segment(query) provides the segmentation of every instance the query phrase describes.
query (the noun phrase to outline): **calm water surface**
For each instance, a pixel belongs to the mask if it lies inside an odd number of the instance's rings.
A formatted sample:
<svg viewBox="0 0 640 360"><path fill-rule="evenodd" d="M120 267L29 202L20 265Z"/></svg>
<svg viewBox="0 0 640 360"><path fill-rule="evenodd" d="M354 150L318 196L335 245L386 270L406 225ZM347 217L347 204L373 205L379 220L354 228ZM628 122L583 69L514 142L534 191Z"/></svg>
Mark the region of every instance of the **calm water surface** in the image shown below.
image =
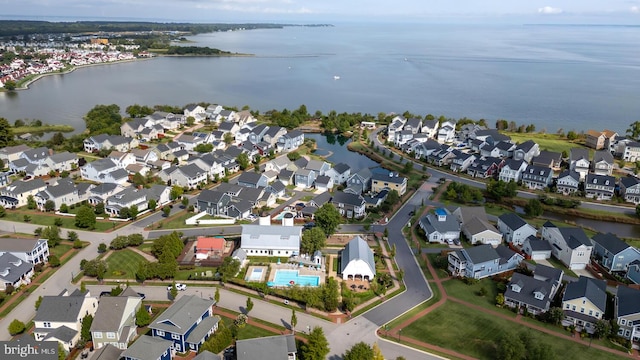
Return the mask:
<svg viewBox="0 0 640 360"><path fill-rule="evenodd" d="M296 108L303 103L311 110L370 113L410 111L422 115L429 113L454 117L484 118L493 121L503 118L521 123L535 123L538 130L609 128L623 132L629 123L637 120L640 113L640 49L637 45L640 31L639 27L573 26L557 26L385 24L381 25L343 25L322 28L290 27L283 29L202 34L191 38L199 44L236 52L256 54L252 57L208 58L165 58L78 69L70 74L47 77L33 84L30 90L13 94L0 93L0 115L12 122L19 118L38 118L51 123L69 123L83 130L82 116L96 104L116 103L122 108L135 103L148 105L161 104L183 105L200 101L238 106L248 105L257 110Z"/></svg>

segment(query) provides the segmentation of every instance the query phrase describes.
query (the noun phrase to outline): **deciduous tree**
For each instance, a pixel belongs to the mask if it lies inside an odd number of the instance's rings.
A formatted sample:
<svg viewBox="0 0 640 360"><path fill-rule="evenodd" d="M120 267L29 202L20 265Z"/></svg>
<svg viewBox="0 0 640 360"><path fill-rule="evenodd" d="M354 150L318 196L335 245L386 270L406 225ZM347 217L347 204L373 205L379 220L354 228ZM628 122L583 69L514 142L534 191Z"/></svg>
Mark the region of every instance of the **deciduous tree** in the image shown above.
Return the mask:
<svg viewBox="0 0 640 360"><path fill-rule="evenodd" d="M83 205L78 211L75 218L75 225L80 228L86 228L91 230L95 228L96 220L96 216L94 212L89 206Z"/></svg>
<svg viewBox="0 0 640 360"><path fill-rule="evenodd" d="M343 356L343 360L356 360L369 359L373 359L374 355L373 349L367 344L363 342L358 342L345 352Z"/></svg>
<svg viewBox="0 0 640 360"><path fill-rule="evenodd" d="M341 216L338 210L330 203L326 203L317 210L315 214L315 219L317 226L321 228L324 232L326 236L330 236L335 232L341 221Z"/></svg>
<svg viewBox="0 0 640 360"><path fill-rule="evenodd" d="M326 243L326 236L324 232L320 227L314 227L310 229L305 231L302 233L301 250L302 252L308 254L313 254L315 251L320 250L325 247Z"/></svg>
<svg viewBox="0 0 640 360"><path fill-rule="evenodd" d="M306 360L324 360L330 351L329 344L327 340L321 327L315 326L311 331L307 339L307 342L301 345L301 352L303 356L302 358Z"/></svg>

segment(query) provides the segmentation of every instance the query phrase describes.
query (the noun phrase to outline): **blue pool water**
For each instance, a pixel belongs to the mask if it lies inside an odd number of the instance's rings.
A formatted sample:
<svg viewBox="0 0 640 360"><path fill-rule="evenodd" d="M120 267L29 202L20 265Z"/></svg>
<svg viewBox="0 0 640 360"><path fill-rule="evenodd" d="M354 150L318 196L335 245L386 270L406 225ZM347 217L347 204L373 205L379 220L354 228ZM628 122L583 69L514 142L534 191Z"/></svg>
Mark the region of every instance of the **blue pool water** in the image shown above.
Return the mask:
<svg viewBox="0 0 640 360"><path fill-rule="evenodd" d="M262 278L263 269L261 268L254 268L249 276L249 281L260 281Z"/></svg>
<svg viewBox="0 0 640 360"><path fill-rule="evenodd" d="M276 215L273 219L276 220L282 220L285 215L285 214L290 213L294 215L295 217L295 213L291 212L283 211L285 212L282 212Z"/></svg>
<svg viewBox="0 0 640 360"><path fill-rule="evenodd" d="M299 271L295 270L286 270L280 269L275 271L276 273L273 282L270 282L269 285L274 286L292 286L291 280L294 285L305 286L310 286L317 287L319 284L320 278L319 276L303 275L299 275Z"/></svg>

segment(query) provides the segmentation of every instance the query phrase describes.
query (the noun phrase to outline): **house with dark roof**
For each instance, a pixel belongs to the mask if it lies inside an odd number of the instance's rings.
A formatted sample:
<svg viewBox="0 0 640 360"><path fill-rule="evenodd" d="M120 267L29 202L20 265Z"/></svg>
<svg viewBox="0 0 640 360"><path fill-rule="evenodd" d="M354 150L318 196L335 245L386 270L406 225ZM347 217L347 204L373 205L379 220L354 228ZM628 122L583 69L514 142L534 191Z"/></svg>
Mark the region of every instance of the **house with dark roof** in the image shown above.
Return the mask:
<svg viewBox="0 0 640 360"><path fill-rule="evenodd" d="M126 296L122 294L119 296L104 296L100 298L97 310L90 329L94 348L98 349L108 344L110 344L120 349L126 349L128 345L137 335L136 314L142 305L142 298L134 292L135 296Z"/></svg>
<svg viewBox="0 0 640 360"><path fill-rule="evenodd" d="M456 121L451 119L442 122L437 132L437 138L438 142L444 143L453 141L455 137Z"/></svg>
<svg viewBox="0 0 640 360"><path fill-rule="evenodd" d="M393 190L397 191L400 196L404 195L406 193L407 185L407 178L399 175L399 173L395 172L382 171L377 171L371 175L371 191L374 193L378 193L386 189L389 191Z"/></svg>
<svg viewBox="0 0 640 360"><path fill-rule="evenodd" d="M16 160L20 158L21 154L31 149L28 145L24 144L13 146L7 146L0 149L0 160L4 161L5 164Z"/></svg>
<svg viewBox="0 0 640 360"><path fill-rule="evenodd" d="M293 360L298 359L295 336L291 334L286 335L281 335L241 340L236 341L236 360L260 360L264 359L275 360Z"/></svg>
<svg viewBox="0 0 640 360"><path fill-rule="evenodd" d="M549 259L551 256L552 249L549 242L538 238L532 235L525 239L522 246L522 250L530 259L535 260L542 260Z"/></svg>
<svg viewBox="0 0 640 360"><path fill-rule="evenodd" d="M7 253L9 253L24 261L34 264L42 263L43 264L48 261L49 254L49 249L47 239L21 239L2 237L0 240L0 255Z"/></svg>
<svg viewBox="0 0 640 360"><path fill-rule="evenodd" d="M586 177L590 170L591 164L590 159L589 150L584 148L572 148L570 151L570 170L577 172L580 176L580 181L584 181Z"/></svg>
<svg viewBox="0 0 640 360"><path fill-rule="evenodd" d="M499 180L506 182L512 181L516 182L520 181L522 174L527 167L527 163L523 160L509 159L500 171L499 176Z"/></svg>
<svg viewBox="0 0 640 360"><path fill-rule="evenodd" d="M536 264L536 265L533 271L533 277L538 280L544 281L550 283L552 287L551 290L552 290L550 298L554 298L556 294L561 288L564 274L563 270L553 267L540 264Z"/></svg>
<svg viewBox="0 0 640 360"><path fill-rule="evenodd" d="M615 298L614 317L619 327L618 335L636 343L640 340L640 290L631 288L623 285L618 285Z"/></svg>
<svg viewBox="0 0 640 360"><path fill-rule="evenodd" d="M618 148L622 147L622 150L619 155L623 159L628 162L635 162L640 160L640 142L628 140L629 141L619 142Z"/></svg>
<svg viewBox="0 0 640 360"><path fill-rule="evenodd" d="M504 304L509 307L514 308L518 307L521 309L526 308L528 312L534 315L538 315L548 311L552 300L552 284L546 281L538 280L520 273L514 273L512 276L504 294Z"/></svg>
<svg viewBox="0 0 640 360"><path fill-rule="evenodd" d="M514 270L525 257L515 252L504 246L500 245L494 249L491 245L480 245L469 248L458 249L448 254L448 271L454 276L458 276L479 279L503 273L509 271Z"/></svg>
<svg viewBox="0 0 640 360"><path fill-rule="evenodd" d="M172 349L173 342L159 337L154 337L146 335L141 335L134 343L121 353L121 358L125 360L169 360L173 359L174 354L176 351Z"/></svg>
<svg viewBox="0 0 640 360"><path fill-rule="evenodd" d="M563 227L559 228L548 220L541 228L541 235L542 239L549 242L552 248L552 255L570 269L585 269L590 260L593 247L591 241L585 233L582 228L576 227Z"/></svg>
<svg viewBox="0 0 640 360"><path fill-rule="evenodd" d="M213 307L215 301L198 297L193 295L186 295L181 297L175 302L149 325L153 337L172 341L171 348L177 352L199 351L200 347L217 329L220 318L217 316L213 316Z"/></svg>
<svg viewBox="0 0 640 360"><path fill-rule="evenodd" d="M263 174L249 171L245 171L238 177L237 182L238 185L251 188L255 188L264 187L268 185L268 180Z"/></svg>
<svg viewBox="0 0 640 360"><path fill-rule="evenodd" d="M553 170L548 167L543 167L535 165L528 165L521 175L522 184L530 189L537 190L543 190L551 186L553 179Z"/></svg>
<svg viewBox="0 0 640 360"><path fill-rule="evenodd" d="M533 226L528 223L515 213L506 213L498 217L497 227L506 242L511 243L518 246L522 246L524 242L528 237L536 235L537 231Z"/></svg>
<svg viewBox="0 0 640 360"><path fill-rule="evenodd" d="M557 193L560 193L566 195L574 194L578 191L580 182L580 174L573 170L566 170L559 174L556 185L557 189Z"/></svg>
<svg viewBox="0 0 640 360"><path fill-rule="evenodd" d="M82 167L80 172L83 179L93 181L100 183L109 183L124 184L128 178L128 173L123 169L118 166L115 162L108 158L104 158L86 164Z"/></svg>
<svg viewBox="0 0 640 360"><path fill-rule="evenodd" d="M223 360L223 357L217 354L215 354L209 351L205 350L194 357L193 360Z"/></svg>
<svg viewBox="0 0 640 360"><path fill-rule="evenodd" d="M293 184L294 178L294 172L290 170L286 169L280 171L277 177L278 180L282 182L285 186L292 184Z"/></svg>
<svg viewBox="0 0 640 360"><path fill-rule="evenodd" d="M610 272L625 272L632 261L640 260L640 251L634 247L631 246L615 235L611 233L604 234L602 233L598 233L591 238L593 245L593 256L595 260Z"/></svg>
<svg viewBox="0 0 640 360"><path fill-rule="evenodd" d="M78 163L78 158L77 154L68 152L63 152L59 153L56 153L46 158L44 162L50 169L56 171L60 172L65 171L71 171L77 167Z"/></svg>
<svg viewBox="0 0 640 360"><path fill-rule="evenodd" d="M626 202L630 202L636 204L640 204L640 179L634 176L628 176L620 179L619 184L619 195L624 198Z"/></svg>
<svg viewBox="0 0 640 360"><path fill-rule="evenodd" d="M338 210L342 216L349 218L363 218L366 214L366 202L362 196L350 193L337 191L332 196L331 202Z"/></svg>
<svg viewBox="0 0 640 360"><path fill-rule="evenodd" d="M596 151L593 158L592 164L592 168L593 172L597 175L612 175L614 163L614 159L613 156L609 150L603 150L599 151Z"/></svg>
<svg viewBox="0 0 640 360"><path fill-rule="evenodd" d="M450 166L450 170L458 172L465 172L468 168L476 159L476 155L459 151L460 150L453 150L452 152L455 156L452 160Z"/></svg>
<svg viewBox="0 0 640 360"><path fill-rule="evenodd" d="M460 224L455 216L453 216L446 208L438 208L432 213L430 213L420 219L419 224L420 227L424 232L428 242L433 243L452 244L460 238Z"/></svg>
<svg viewBox="0 0 640 360"><path fill-rule="evenodd" d="M504 158L511 158L513 157L516 146L515 144L509 141L501 141L494 144L495 147L498 151L498 156Z"/></svg>
<svg viewBox="0 0 640 360"><path fill-rule="evenodd" d="M350 240L340 254L341 263L340 272L342 278L352 280L356 279L361 280L367 280L371 281L375 277L376 271L373 251L371 250L366 241L359 236L357 236Z"/></svg>
<svg viewBox="0 0 640 360"><path fill-rule="evenodd" d="M284 134L277 139L276 147L280 152L285 151L291 151L296 149L304 143L305 138L304 133L298 130L293 130Z"/></svg>
<svg viewBox="0 0 640 360"><path fill-rule="evenodd" d="M274 171L278 173L288 168L292 163L286 156L281 156L269 161L265 164L265 165L264 171Z"/></svg>
<svg viewBox="0 0 640 360"><path fill-rule="evenodd" d="M298 188L308 189L313 187L315 181L318 174L316 171L308 169L302 168L304 169L298 169L294 174L294 183Z"/></svg>
<svg viewBox="0 0 640 360"><path fill-rule="evenodd" d="M635 284L636 284L640 285L640 260L637 260L633 261L628 265L627 270L625 277L629 280Z"/></svg>
<svg viewBox="0 0 640 360"><path fill-rule="evenodd" d="M434 137L437 133L437 131L439 127L439 122L437 119L429 120L428 119L423 121L422 126L420 133L426 134L429 138L434 138Z"/></svg>
<svg viewBox="0 0 640 360"><path fill-rule="evenodd" d="M461 224L461 229L467 240L472 244L489 244L495 247L499 245L502 241L502 235L488 220L484 207L458 207L453 213Z"/></svg>
<svg viewBox="0 0 640 360"><path fill-rule="evenodd" d="M119 349L113 345L107 344L109 345L104 346L99 349L95 349L95 351L91 357L91 360L120 360L123 350Z"/></svg>
<svg viewBox="0 0 640 360"><path fill-rule="evenodd" d="M34 197L39 210L44 211L48 201L52 201L54 204L54 210L59 210L62 204L73 205L88 199L90 194L89 190L96 185L85 183L74 184L72 180L68 178L62 178L54 185L50 185L44 190L37 193Z"/></svg>
<svg viewBox="0 0 640 360"><path fill-rule="evenodd" d="M606 291L606 281L580 276L577 282L569 282L565 289L562 300L562 308L565 314L565 318L562 323L565 326L575 325L578 331L585 330L591 334L595 332L595 323L599 320L603 319L606 309L607 298Z"/></svg>
<svg viewBox="0 0 640 360"><path fill-rule="evenodd" d="M0 189L0 204L6 208L15 208L25 206L30 195L34 196L39 192L47 188L47 186L43 180L38 178L27 181L17 180Z"/></svg>
<svg viewBox="0 0 640 360"><path fill-rule="evenodd" d="M532 140L528 140L516 146L513 152L513 158L516 160L523 160L528 163L531 163L533 158L541 153L540 152L539 145Z"/></svg>
<svg viewBox="0 0 640 360"><path fill-rule="evenodd" d="M207 181L207 172L195 164L190 164L179 167L171 167L158 173L158 176L164 181L173 186L175 185L191 189L195 189L198 185Z"/></svg>
<svg viewBox="0 0 640 360"><path fill-rule="evenodd" d="M609 200L613 198L615 191L616 184L616 180L613 176L605 175L600 175L589 173L586 178L584 185L585 191L585 196L588 198L592 198L598 200Z"/></svg>
<svg viewBox="0 0 640 360"><path fill-rule="evenodd" d="M559 171L562 163L562 155L560 152L556 152L544 150L542 150L539 155L534 157L530 163L537 166L547 167L552 169L555 171Z"/></svg>
<svg viewBox="0 0 640 360"><path fill-rule="evenodd" d="M333 180L330 176L322 175L324 176L318 176L315 181L314 185L317 190L324 191L331 191L334 185Z"/></svg>
<svg viewBox="0 0 640 360"><path fill-rule="evenodd" d="M9 285L10 286L17 290L20 286L29 284L34 274L33 270L34 266L33 264L17 257L10 253L5 253L0 256L0 290L5 291Z"/></svg>
<svg viewBox="0 0 640 360"><path fill-rule="evenodd" d="M505 163L504 159L493 157L487 157L483 159L478 159L471 164L467 169L467 174L473 177L486 178L492 177L501 170Z"/></svg>
<svg viewBox="0 0 640 360"><path fill-rule="evenodd" d="M97 298L91 297L88 291L83 293L77 290L70 294L65 289L59 296L43 296L39 307L33 320L35 328L33 332L36 341L57 341L62 344L66 351L72 349L80 338L81 324L83 318L88 315L95 315L98 304Z"/></svg>

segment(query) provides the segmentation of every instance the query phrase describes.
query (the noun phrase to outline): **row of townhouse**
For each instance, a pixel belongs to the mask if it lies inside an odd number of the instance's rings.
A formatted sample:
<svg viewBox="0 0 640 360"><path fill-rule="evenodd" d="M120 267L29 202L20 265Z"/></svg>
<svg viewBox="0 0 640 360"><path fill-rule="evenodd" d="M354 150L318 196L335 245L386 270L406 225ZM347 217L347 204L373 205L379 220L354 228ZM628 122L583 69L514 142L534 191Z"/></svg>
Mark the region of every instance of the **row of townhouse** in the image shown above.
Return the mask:
<svg viewBox="0 0 640 360"><path fill-rule="evenodd" d="M0 159L7 163L11 173L23 173L28 176L35 177L47 175L51 172L57 172L70 171L74 169L78 166L78 156L69 152L53 153L53 151L45 147L31 148L25 145L17 145L19 146L5 147L0 152Z"/></svg>

